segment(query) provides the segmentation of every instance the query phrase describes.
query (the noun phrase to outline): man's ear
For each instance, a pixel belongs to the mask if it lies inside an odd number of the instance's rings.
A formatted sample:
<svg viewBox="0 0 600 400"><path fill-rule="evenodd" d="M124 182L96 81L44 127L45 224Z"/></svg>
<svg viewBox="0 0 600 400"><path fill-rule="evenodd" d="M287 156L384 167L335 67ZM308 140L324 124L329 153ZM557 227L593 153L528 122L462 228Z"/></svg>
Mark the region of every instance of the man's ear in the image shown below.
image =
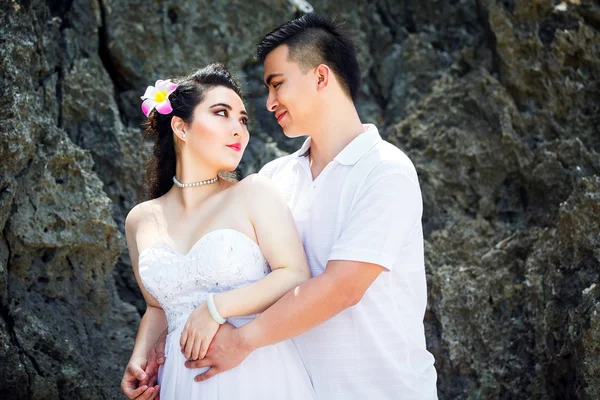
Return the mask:
<svg viewBox="0 0 600 400"><path fill-rule="evenodd" d="M331 70L326 64L321 64L316 68L315 72L317 80L317 91L321 91L325 89L329 86L331 75Z"/></svg>
<svg viewBox="0 0 600 400"><path fill-rule="evenodd" d="M174 133L178 138L184 142L186 141L186 135L185 131L186 125L185 121L181 118L177 116L173 116L171 119L171 127Z"/></svg>

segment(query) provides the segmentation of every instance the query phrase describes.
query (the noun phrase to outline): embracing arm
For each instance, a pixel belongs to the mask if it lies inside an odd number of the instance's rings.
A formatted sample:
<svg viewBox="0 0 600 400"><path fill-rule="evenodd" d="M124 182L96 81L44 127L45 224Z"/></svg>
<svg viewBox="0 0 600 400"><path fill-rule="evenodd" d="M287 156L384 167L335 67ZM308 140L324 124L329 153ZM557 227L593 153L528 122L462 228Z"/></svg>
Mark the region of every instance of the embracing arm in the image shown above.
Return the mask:
<svg viewBox="0 0 600 400"><path fill-rule="evenodd" d="M205 359L197 362L188 362L185 366L197 368L208 366L213 367L196 378L199 382L236 366L254 349L290 338L307 331L333 317L345 309L357 304L381 272L395 268L405 241L414 235L420 234L419 223L422 211L421 197L415 173L392 165L383 165L365 183L342 231L331 250L326 268L323 273L297 286L251 322L237 329L224 326L216 337Z"/></svg>
<svg viewBox="0 0 600 400"><path fill-rule="evenodd" d="M261 250L268 262L272 272L254 283L215 295L215 304L220 314L225 318L262 312L299 284L310 278L310 271L301 240L290 211L277 189L268 179L255 175L247 178L253 182L244 182L246 187L242 189L247 192L245 203L248 209L248 216L254 227Z"/></svg>
<svg viewBox="0 0 600 400"><path fill-rule="evenodd" d="M416 173L413 169L392 162L380 165L372 174L365 185L351 211L346 225L331 250L325 271L320 275L299 286L250 323L240 329L241 340L251 349L274 343L300 334L329 319L345 309L358 303L364 294L380 273L394 268L403 247L403 243L415 234L421 234L419 227L422 211L422 201Z"/></svg>
<svg viewBox="0 0 600 400"><path fill-rule="evenodd" d="M384 269L380 265L351 261L329 261L324 273L305 282L289 293L250 323L238 329L243 345L250 351L260 347L281 341L305 332L338 314L345 309L358 303L367 289Z"/></svg>
<svg viewBox="0 0 600 400"><path fill-rule="evenodd" d="M254 228L262 252L269 264L272 272L254 283L215 295L214 299L217 310L223 318L252 314L262 312L300 283L310 278L310 271L300 237L289 209L274 185L264 177L251 176L239 183L240 197L244 199L242 206L246 208L247 216ZM219 327L209 312L205 301L197 307L188 319L180 337L180 344L186 358L195 360L204 358Z"/></svg>
<svg viewBox="0 0 600 400"><path fill-rule="evenodd" d="M204 359L187 361L185 365L189 368L200 368L210 366L209 370L195 377L195 381L202 381L210 378L219 373L235 367L247 357L249 353L258 348L285 340L304 332L329 319L345 309L358 303L367 289L383 269L380 265L349 261L330 261L324 273L301 284L284 296L251 322L237 329L226 324L222 326Z"/></svg>
<svg viewBox="0 0 600 400"><path fill-rule="evenodd" d="M200 382L240 364L254 349L285 340L307 331L333 317L344 310L358 303L370 286L385 268L378 264L351 260L331 259L322 274L298 285L252 321L236 330L226 324L221 327L204 359L186 362L186 367L191 368L212 367L194 379ZM352 248L365 245L360 243L348 247ZM352 237L356 235L348 231Z"/></svg>
<svg viewBox="0 0 600 400"><path fill-rule="evenodd" d="M422 213L422 200L415 171L405 167L399 167L397 163L383 164L374 171L366 183L350 213L347 223L331 250L325 271L320 275L306 282L287 295L250 323L240 329L240 340L250 349L274 343L300 334L329 319L345 309L358 303L364 294L381 272L392 269L399 257L404 242L414 234L420 234L419 225Z"/></svg>

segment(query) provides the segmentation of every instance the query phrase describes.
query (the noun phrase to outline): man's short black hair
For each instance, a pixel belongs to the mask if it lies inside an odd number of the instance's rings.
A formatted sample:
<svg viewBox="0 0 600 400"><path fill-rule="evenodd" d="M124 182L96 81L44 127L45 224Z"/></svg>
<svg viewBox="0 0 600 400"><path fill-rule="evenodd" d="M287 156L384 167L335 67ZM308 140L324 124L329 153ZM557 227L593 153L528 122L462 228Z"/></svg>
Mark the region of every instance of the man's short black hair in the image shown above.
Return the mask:
<svg viewBox="0 0 600 400"><path fill-rule="evenodd" d="M289 49L289 59L299 63L304 71L316 67L320 64L325 64L332 69L348 96L355 102L359 90L361 77L354 43L351 36L341 25L334 22L330 17L316 13L309 13L300 17L284 23L266 35L257 46L256 58L263 63L269 53L279 46L286 44Z"/></svg>

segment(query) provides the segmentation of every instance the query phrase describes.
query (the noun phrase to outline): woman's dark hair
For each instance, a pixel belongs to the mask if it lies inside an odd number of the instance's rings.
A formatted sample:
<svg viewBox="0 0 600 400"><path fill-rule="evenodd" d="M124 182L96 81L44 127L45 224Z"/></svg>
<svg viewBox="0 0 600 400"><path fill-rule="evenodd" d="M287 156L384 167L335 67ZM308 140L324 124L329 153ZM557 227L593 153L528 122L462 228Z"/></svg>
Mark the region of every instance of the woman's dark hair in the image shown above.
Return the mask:
<svg viewBox="0 0 600 400"><path fill-rule="evenodd" d="M325 64L333 70L343 89L352 100L356 102L361 82L361 76L353 39L341 24L336 23L330 17L316 13L309 13L300 17L284 23L266 35L257 46L256 56L257 60L263 63L270 52L282 45L287 45L289 50L288 59L298 62L305 72L310 68L314 68L321 64Z"/></svg>
<svg viewBox="0 0 600 400"><path fill-rule="evenodd" d="M173 184L172 178L175 174L177 157L173 131L171 127L171 120L173 116L178 116L188 124L192 122L195 107L203 101L208 90L217 86L223 86L232 90L242 98L242 92L239 84L225 65L218 63L213 63L187 76L172 80L179 85L169 98L173 111L165 115L153 110L150 114L146 126L144 137L150 136L154 140L153 154L147 162L145 170L142 188L142 194L143 198L156 199L169 191Z"/></svg>

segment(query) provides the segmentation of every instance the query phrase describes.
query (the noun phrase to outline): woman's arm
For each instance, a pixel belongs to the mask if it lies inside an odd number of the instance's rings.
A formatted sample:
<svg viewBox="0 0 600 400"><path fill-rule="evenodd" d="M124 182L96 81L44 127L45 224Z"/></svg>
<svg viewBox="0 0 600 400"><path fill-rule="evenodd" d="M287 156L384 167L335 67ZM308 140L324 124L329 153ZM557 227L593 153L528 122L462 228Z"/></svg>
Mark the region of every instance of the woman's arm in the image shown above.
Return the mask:
<svg viewBox="0 0 600 400"><path fill-rule="evenodd" d="M264 311L288 292L311 277L310 271L300 236L298 232L292 215L287 205L275 185L266 178L259 175L253 175L245 179L250 181L243 190L249 192L244 201L248 208L249 218L254 227L261 250L268 262L272 272L263 278L249 285L215 295L215 304L222 317L240 316Z"/></svg>
<svg viewBox="0 0 600 400"><path fill-rule="evenodd" d="M239 183L240 194L249 219L253 226L262 252L273 271L252 284L215 295L214 299L217 310L223 318L246 315L264 311L289 291L310 278L310 271L302 243L290 210L275 186L265 177L254 175ZM190 316L181 335L180 344L186 358L194 360L203 359L219 326L210 315L206 303L202 303Z"/></svg>
<svg viewBox="0 0 600 400"><path fill-rule="evenodd" d="M131 399L140 397L149 399L154 397L158 392L158 386L150 387L146 385L142 385L138 387L138 381L143 381L147 377L144 371L148 362L148 355L160 336L167 326L166 316L159 304L147 291L144 287L140 279L138 268L138 262L139 254L136 241L136 233L140 222L143 217L143 212L140 204L131 210L127 217L125 225L127 243L135 277L147 305L146 311L140 322L132 354L125 371L121 384L121 389L126 396Z"/></svg>
<svg viewBox="0 0 600 400"><path fill-rule="evenodd" d="M137 335L135 340L134 349L131 357L140 357L147 359L149 353L156 343L160 335L163 333L167 326L166 316L163 310L159 307L157 307L147 304L147 308L140 322Z"/></svg>
<svg viewBox="0 0 600 400"><path fill-rule="evenodd" d="M141 204L131 210L127 217L125 225L127 243L135 277L139 287L146 302L147 308L139 326L132 356L136 356L147 357L150 351L156 342L159 336L167 328L167 322L165 314L157 300L151 295L147 291L141 281L138 264L139 255L136 238L137 229L144 215Z"/></svg>

